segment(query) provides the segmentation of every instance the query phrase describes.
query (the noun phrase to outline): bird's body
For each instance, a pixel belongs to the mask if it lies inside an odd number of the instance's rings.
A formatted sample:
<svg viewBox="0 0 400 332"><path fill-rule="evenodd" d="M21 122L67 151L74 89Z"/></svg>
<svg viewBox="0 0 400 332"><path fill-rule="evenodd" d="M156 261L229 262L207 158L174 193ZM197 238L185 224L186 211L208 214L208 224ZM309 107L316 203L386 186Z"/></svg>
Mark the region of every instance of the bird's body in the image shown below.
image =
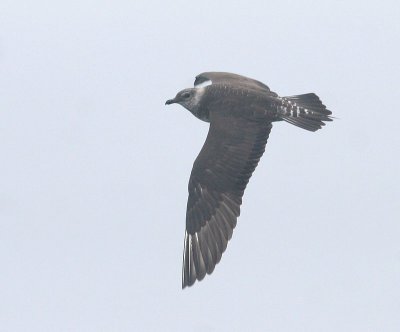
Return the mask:
<svg viewBox="0 0 400 332"><path fill-rule="evenodd" d="M245 188L264 151L273 122L283 120L309 131L315 131L325 125L324 121L331 121L330 113L314 93L288 97L280 97L261 82L235 74L214 72L197 75L194 88L182 90L174 99L168 100L166 104L179 103L200 119L210 123L210 129L205 143L199 155L194 163L188 186L189 194L187 209L184 248L182 287L190 286L197 280L202 280L206 274L211 274L226 248L237 222Z"/></svg>

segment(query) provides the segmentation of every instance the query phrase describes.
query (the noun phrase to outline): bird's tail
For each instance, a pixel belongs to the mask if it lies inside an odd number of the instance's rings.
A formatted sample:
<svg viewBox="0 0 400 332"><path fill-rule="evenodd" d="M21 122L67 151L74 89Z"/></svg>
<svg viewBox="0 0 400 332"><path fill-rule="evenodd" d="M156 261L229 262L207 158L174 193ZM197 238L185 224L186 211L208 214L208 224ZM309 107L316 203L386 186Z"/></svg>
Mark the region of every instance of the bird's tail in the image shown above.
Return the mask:
<svg viewBox="0 0 400 332"><path fill-rule="evenodd" d="M280 98L281 104L278 108L279 116L285 121L301 128L311 131L316 131L325 125L324 121L332 121L331 112L322 103L317 95L313 93L290 96Z"/></svg>

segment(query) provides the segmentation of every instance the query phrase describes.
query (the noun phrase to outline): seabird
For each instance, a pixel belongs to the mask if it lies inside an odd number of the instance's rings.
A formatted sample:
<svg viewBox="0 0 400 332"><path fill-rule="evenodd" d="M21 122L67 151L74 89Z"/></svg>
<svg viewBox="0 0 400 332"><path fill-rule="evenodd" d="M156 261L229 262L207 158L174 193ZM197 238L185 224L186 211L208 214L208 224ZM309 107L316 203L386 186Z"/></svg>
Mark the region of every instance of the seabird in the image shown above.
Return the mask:
<svg viewBox="0 0 400 332"><path fill-rule="evenodd" d="M264 84L256 80L235 74L222 72L205 72L196 77L193 88L184 89L177 94L175 98L166 101L166 105L176 103L183 106L199 119L210 123L209 130L206 140L193 166L188 186L189 195L187 205L183 258L182 287L191 286L204 278L206 274L211 274L226 248L237 222L244 192L251 176L264 152L273 122L282 120L309 131L316 131L325 125L324 121L332 121L331 112L322 103L317 95L312 93L282 97L273 92Z"/></svg>

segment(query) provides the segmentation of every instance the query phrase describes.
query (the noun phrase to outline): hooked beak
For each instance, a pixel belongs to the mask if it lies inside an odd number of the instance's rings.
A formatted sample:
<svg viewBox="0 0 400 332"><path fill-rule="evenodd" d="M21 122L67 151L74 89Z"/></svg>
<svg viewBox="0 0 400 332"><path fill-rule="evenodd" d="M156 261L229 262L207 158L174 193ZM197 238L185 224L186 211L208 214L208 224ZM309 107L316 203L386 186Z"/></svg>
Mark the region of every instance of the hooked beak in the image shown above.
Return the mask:
<svg viewBox="0 0 400 332"><path fill-rule="evenodd" d="M175 98L173 99L167 100L165 103L165 105L169 105L175 103L176 103L176 99Z"/></svg>

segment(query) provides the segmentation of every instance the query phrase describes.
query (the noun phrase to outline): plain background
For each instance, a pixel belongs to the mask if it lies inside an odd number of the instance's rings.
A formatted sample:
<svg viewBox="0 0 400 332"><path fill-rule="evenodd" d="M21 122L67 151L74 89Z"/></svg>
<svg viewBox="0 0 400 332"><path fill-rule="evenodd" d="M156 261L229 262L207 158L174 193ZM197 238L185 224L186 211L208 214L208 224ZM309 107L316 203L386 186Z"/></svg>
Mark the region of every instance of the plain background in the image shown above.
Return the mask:
<svg viewBox="0 0 400 332"><path fill-rule="evenodd" d="M400 6L398 1L92 1L0 1L0 331L400 331L400 243L399 170ZM208 126L177 105L165 107L163 103L181 89L192 86L195 75L205 71L231 71L261 80L282 96L315 91L338 119L314 134L282 122L274 126L265 153L246 191L242 212L234 236L214 273L190 289L181 290L181 265L188 180L192 164L205 139Z"/></svg>

